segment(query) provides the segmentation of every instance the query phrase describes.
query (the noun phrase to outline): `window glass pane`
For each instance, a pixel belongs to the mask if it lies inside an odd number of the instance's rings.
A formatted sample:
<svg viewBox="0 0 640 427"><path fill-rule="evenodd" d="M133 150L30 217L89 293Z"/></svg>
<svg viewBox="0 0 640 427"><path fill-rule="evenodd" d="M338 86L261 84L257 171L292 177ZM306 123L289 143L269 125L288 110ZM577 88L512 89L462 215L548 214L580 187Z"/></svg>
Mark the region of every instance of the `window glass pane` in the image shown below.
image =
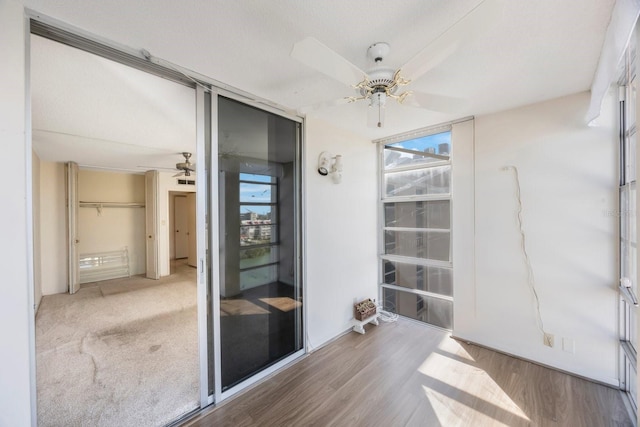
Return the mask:
<svg viewBox="0 0 640 427"><path fill-rule="evenodd" d="M635 182L629 185L629 199L628 204L624 213L627 218L625 222L628 223L628 237L631 243L635 244L637 242L636 233L636 187Z"/></svg>
<svg viewBox="0 0 640 427"><path fill-rule="evenodd" d="M632 306L628 306L630 317L629 342L637 352L638 347L637 346L637 308Z"/></svg>
<svg viewBox="0 0 640 427"><path fill-rule="evenodd" d="M264 183L272 183L272 184L276 183L276 178L268 175L253 174L245 173L240 173L238 178L242 181L250 181Z"/></svg>
<svg viewBox="0 0 640 427"><path fill-rule="evenodd" d="M251 246L268 244L273 243L277 243L277 226L266 223L262 224L258 223L252 224L243 224L240 228L240 246Z"/></svg>
<svg viewBox="0 0 640 427"><path fill-rule="evenodd" d="M418 195L443 194L450 194L450 173L451 167L446 166L399 172L394 172L386 173L384 178L385 192L385 197L413 196Z"/></svg>
<svg viewBox="0 0 640 427"><path fill-rule="evenodd" d="M267 246L263 247L251 248L240 250L240 269L278 262L278 246Z"/></svg>
<svg viewBox="0 0 640 427"><path fill-rule="evenodd" d="M451 149L451 131L446 132L386 145L384 151L384 168L389 169L402 166L422 164L428 165L430 163L449 160Z"/></svg>
<svg viewBox="0 0 640 427"><path fill-rule="evenodd" d="M390 203L386 203L384 207L385 219L385 226L390 227L432 228L439 229L450 229L450 200L442 200L440 201L406 202Z"/></svg>
<svg viewBox="0 0 640 427"><path fill-rule="evenodd" d="M383 308L388 311L437 326L447 329L452 329L453 305L451 301L419 295L387 288L383 288Z"/></svg>
<svg viewBox="0 0 640 427"><path fill-rule="evenodd" d="M276 218L276 207L272 206L241 204L240 207L240 219L243 225L245 224L244 221L269 221L269 223L275 223L276 221L271 220Z"/></svg>
<svg viewBox="0 0 640 427"><path fill-rule="evenodd" d="M631 289L635 296L638 297L638 290L636 277L637 265L637 250L634 244L629 244L629 251L627 257L628 268L627 277L631 279Z"/></svg>
<svg viewBox="0 0 640 427"><path fill-rule="evenodd" d="M627 118L629 119L627 123L627 130L632 128L636 121L636 109L637 83L637 79L634 74L631 79L632 79L628 86L629 93L625 100L625 104L627 107Z"/></svg>
<svg viewBox="0 0 640 427"><path fill-rule="evenodd" d="M383 265L385 274L383 279L385 284L395 285L411 289L415 289L448 296L452 296L452 270L448 268L401 263L389 261L383 261Z"/></svg>
<svg viewBox="0 0 640 427"><path fill-rule="evenodd" d="M275 187L271 185L267 184L260 184L252 183L240 182L240 203L272 203L272 190L275 190ZM275 196L275 191L274 192L273 196Z"/></svg>
<svg viewBox="0 0 640 427"><path fill-rule="evenodd" d="M620 188L619 200L620 204L619 224L620 222L620 234L622 238L627 239L629 238L628 231L628 215L625 214L629 211L629 193L628 186L624 186Z"/></svg>
<svg viewBox="0 0 640 427"><path fill-rule="evenodd" d="M633 366L630 361L628 364L629 374L629 381L626 382L629 384L629 394L632 402L637 402L638 396L638 374L634 368L633 370Z"/></svg>
<svg viewBox="0 0 640 427"><path fill-rule="evenodd" d="M621 278L627 278L631 279L631 273L629 269L629 265L628 261L629 257L629 245L627 241L623 239L620 239L620 270Z"/></svg>
<svg viewBox="0 0 640 427"><path fill-rule="evenodd" d="M246 270L240 272L240 289L245 290L272 283L277 281L278 277L277 273L277 265L271 265L267 266Z"/></svg>
<svg viewBox="0 0 640 427"><path fill-rule="evenodd" d="M635 160L636 152L636 133L628 135L626 143L626 151L625 155L626 167L626 183L635 182L636 180L636 164Z"/></svg>
<svg viewBox="0 0 640 427"><path fill-rule="evenodd" d="M430 231L399 231L387 230L385 233L385 246L386 254L398 255L435 260L446 261L450 261L450 232Z"/></svg>

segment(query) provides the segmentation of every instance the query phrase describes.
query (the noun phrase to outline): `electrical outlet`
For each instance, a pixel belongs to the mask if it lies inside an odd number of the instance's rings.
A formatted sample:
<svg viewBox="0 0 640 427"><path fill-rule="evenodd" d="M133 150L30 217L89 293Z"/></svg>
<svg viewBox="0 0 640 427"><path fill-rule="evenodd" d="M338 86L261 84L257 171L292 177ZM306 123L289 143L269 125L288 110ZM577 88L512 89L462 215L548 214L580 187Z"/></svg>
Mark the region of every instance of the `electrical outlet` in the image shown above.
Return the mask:
<svg viewBox="0 0 640 427"><path fill-rule="evenodd" d="M543 341L544 345L550 347L554 347L554 335L549 333L544 333Z"/></svg>

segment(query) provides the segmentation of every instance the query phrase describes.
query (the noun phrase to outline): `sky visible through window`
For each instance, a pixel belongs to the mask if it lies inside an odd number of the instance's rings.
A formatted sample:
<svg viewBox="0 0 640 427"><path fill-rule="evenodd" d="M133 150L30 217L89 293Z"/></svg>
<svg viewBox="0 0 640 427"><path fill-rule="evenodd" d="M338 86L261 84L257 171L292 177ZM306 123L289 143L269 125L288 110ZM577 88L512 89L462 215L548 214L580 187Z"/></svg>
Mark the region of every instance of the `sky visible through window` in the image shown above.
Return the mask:
<svg viewBox="0 0 640 427"><path fill-rule="evenodd" d="M405 141L386 145L386 147L393 147L409 149L417 151L424 151L429 148L433 148L436 154L438 151L439 144L450 143L451 139L451 132L447 132L439 133Z"/></svg>
<svg viewBox="0 0 640 427"><path fill-rule="evenodd" d="M240 214L253 212L259 215L265 215L271 211L271 206L247 205L251 203L272 203L272 192L276 187L270 184L275 184L275 178L265 175L240 173L240 203L246 204L240 207ZM245 181L252 181L250 182L243 182Z"/></svg>
<svg viewBox="0 0 640 427"><path fill-rule="evenodd" d="M445 160L449 158L451 150L451 132L448 131L385 145L384 156L384 163L385 169L392 169L398 167L414 165L418 165ZM434 155L446 157L437 157L419 154L421 153L430 153ZM394 149L412 150L412 152L399 151Z"/></svg>

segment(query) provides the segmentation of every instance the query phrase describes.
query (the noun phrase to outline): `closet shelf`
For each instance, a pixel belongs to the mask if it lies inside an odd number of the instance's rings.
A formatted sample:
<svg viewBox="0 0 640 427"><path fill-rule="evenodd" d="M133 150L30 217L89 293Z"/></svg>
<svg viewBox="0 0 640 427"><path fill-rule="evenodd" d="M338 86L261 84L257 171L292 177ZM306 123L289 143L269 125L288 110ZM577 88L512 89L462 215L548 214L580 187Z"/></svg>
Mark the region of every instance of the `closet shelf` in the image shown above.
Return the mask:
<svg viewBox="0 0 640 427"><path fill-rule="evenodd" d="M79 201L79 207L104 208L145 208L145 203L125 202L91 202Z"/></svg>
<svg viewBox="0 0 640 427"><path fill-rule="evenodd" d="M79 207L84 208L86 207L91 208L96 208L98 216L102 216L102 210L105 208L145 208L145 203L125 202L91 202L79 201Z"/></svg>

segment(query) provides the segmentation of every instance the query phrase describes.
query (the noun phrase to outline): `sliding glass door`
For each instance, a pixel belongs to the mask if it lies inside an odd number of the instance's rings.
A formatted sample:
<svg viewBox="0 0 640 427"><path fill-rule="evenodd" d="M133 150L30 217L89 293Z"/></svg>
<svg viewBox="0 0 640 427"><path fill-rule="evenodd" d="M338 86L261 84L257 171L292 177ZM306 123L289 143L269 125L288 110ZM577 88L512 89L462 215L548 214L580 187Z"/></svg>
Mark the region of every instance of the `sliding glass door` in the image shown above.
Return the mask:
<svg viewBox="0 0 640 427"><path fill-rule="evenodd" d="M218 135L218 163L219 275L220 379L222 393L303 349L302 328L302 291L298 265L298 212L299 154L300 126L295 121L219 96L217 105Z"/></svg>

